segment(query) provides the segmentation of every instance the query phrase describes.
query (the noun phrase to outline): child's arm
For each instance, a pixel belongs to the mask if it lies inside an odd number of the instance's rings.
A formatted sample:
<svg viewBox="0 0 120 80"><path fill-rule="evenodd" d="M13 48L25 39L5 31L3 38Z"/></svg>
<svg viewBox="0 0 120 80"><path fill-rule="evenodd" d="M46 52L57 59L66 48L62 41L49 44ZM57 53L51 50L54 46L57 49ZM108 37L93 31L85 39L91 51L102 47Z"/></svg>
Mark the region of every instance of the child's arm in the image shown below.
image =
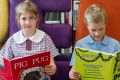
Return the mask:
<svg viewBox="0 0 120 80"><path fill-rule="evenodd" d="M80 76L78 72L76 71L74 67L72 67L69 73L69 78L72 80L79 80Z"/></svg>
<svg viewBox="0 0 120 80"><path fill-rule="evenodd" d="M51 58L50 64L46 66L45 67L44 72L48 75L54 75L56 71L56 66L53 58Z"/></svg>
<svg viewBox="0 0 120 80"><path fill-rule="evenodd" d="M13 41L12 42L12 37L10 37L6 42L0 51L0 55L1 55L6 58L11 59L15 58L14 57L14 55L12 51L11 44Z"/></svg>

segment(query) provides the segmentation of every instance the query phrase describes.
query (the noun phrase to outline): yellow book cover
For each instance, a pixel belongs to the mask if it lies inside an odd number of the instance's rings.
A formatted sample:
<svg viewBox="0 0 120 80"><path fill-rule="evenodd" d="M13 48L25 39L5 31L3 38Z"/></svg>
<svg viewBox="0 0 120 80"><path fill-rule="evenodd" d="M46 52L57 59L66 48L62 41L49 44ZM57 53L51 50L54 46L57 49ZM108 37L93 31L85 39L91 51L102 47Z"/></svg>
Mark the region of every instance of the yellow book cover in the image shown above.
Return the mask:
<svg viewBox="0 0 120 80"><path fill-rule="evenodd" d="M75 61L74 59L75 63L74 66L77 71L79 72L81 79L82 80L120 80L120 53L119 51L113 54L109 53L96 51L83 48L76 47L75 50L75 59L74 57Z"/></svg>

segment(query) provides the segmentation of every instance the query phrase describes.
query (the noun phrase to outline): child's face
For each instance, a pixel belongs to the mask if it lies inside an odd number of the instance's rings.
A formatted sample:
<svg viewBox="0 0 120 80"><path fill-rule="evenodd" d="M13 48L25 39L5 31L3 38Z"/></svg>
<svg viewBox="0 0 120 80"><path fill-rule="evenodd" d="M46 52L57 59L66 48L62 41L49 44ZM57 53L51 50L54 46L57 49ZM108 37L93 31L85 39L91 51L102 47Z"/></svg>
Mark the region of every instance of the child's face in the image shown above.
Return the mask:
<svg viewBox="0 0 120 80"><path fill-rule="evenodd" d="M89 23L87 27L90 35L91 35L94 40L98 42L102 40L105 34L105 22L104 24L101 20L100 22L96 23L93 22Z"/></svg>
<svg viewBox="0 0 120 80"><path fill-rule="evenodd" d="M36 26L38 21L38 17L33 14L34 13L25 12L21 14L19 19L19 23L21 27L22 30L27 31L25 30L29 31L37 29L36 28Z"/></svg>

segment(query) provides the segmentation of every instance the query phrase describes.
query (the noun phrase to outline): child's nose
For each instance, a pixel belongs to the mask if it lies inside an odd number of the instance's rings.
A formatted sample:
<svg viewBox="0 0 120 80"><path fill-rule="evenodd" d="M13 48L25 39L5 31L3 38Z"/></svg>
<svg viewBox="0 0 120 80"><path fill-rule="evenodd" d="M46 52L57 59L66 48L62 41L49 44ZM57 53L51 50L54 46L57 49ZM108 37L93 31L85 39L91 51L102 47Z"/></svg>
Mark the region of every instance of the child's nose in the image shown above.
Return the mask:
<svg viewBox="0 0 120 80"><path fill-rule="evenodd" d="M28 18L26 21L26 24L29 24L30 22L30 20Z"/></svg>
<svg viewBox="0 0 120 80"><path fill-rule="evenodd" d="M95 35L99 35L99 32L95 32Z"/></svg>

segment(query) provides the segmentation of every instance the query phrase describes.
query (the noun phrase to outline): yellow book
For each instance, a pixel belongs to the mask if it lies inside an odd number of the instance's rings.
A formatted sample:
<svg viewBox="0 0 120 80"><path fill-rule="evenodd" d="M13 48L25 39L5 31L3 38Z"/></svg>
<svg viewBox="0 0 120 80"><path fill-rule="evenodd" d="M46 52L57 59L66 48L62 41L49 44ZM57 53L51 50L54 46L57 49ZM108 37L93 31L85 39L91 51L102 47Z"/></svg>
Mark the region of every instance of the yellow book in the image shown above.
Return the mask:
<svg viewBox="0 0 120 80"><path fill-rule="evenodd" d="M83 48L76 47L75 50L75 59L74 57L75 61L74 59L75 63L74 66L75 68L79 73L81 77L81 80L120 80L120 51L114 53L114 54L103 52L96 51Z"/></svg>

